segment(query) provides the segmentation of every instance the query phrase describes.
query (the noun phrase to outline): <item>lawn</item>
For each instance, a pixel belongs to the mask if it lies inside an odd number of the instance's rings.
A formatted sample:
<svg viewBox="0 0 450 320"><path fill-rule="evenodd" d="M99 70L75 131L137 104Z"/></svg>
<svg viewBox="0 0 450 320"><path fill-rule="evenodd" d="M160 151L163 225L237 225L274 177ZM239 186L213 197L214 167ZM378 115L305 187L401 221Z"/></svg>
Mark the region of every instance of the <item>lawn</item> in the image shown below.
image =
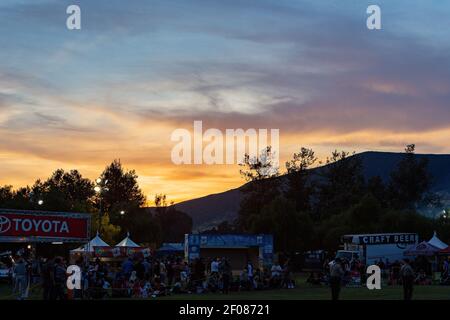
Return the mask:
<svg viewBox="0 0 450 320"><path fill-rule="evenodd" d="M329 288L325 287L313 287L306 285L302 285L294 289L289 289L247 292L235 292L228 295L218 294L201 294L203 295L194 294L176 295L158 298L167 300L169 299L180 300L184 299L189 300L213 300L217 299L238 300L305 300L328 300L332 297ZM341 292L341 300L398 300L403 298L403 294L402 287L385 287L380 290L369 290L363 287L357 288L343 288ZM450 300L450 287L440 286L416 286L414 289L414 300Z"/></svg>
<svg viewBox="0 0 450 320"><path fill-rule="evenodd" d="M305 283L304 281L298 281L299 285L294 289L286 289L259 291L251 291L233 292L227 295L218 293L212 294L181 294L155 298L158 300L218 300L222 299L231 300L323 300L329 300L331 295L328 287L315 287ZM383 286L381 290L369 290L365 287L353 288L343 288L341 292L341 300L397 300L402 299L402 286ZM450 286L443 286L435 285L433 286L414 286L413 300L450 300ZM15 299L11 294L11 287L4 284L0 284L0 299ZM40 299L40 293L35 291L31 295L30 299Z"/></svg>

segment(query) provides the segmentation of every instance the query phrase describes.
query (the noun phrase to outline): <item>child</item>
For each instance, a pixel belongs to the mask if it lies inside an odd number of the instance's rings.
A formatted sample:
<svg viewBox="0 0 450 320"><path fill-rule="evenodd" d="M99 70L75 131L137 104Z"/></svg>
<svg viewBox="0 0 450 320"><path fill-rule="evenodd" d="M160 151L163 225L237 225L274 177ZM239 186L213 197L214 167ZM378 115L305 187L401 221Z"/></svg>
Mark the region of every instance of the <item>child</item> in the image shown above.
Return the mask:
<svg viewBox="0 0 450 320"><path fill-rule="evenodd" d="M141 289L141 297L144 298L148 298L149 294L151 293L152 289L151 285L149 281L146 281Z"/></svg>
<svg viewBox="0 0 450 320"><path fill-rule="evenodd" d="M138 282L137 279L136 271L132 271L132 272L128 281L128 296L131 296L136 283Z"/></svg>

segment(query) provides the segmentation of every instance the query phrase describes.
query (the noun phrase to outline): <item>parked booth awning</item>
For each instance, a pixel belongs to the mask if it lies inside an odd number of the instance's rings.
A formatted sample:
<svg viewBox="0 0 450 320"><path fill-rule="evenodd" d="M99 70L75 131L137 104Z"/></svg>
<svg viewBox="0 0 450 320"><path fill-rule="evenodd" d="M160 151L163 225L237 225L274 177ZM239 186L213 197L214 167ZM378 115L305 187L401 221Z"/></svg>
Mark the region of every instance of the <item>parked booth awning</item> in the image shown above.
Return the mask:
<svg viewBox="0 0 450 320"><path fill-rule="evenodd" d="M109 247L109 245L101 239L98 232L97 231L96 237L95 237L88 243L83 246L80 247L72 250L69 252L73 253L77 253L90 252L90 253L94 252L94 247Z"/></svg>
<svg viewBox="0 0 450 320"><path fill-rule="evenodd" d="M127 237L125 238L116 245L116 247L127 247L136 248L141 247L129 238L130 234L128 233L127 232Z"/></svg>
<svg viewBox="0 0 450 320"><path fill-rule="evenodd" d="M416 245L414 245L410 247L405 250L404 255L409 256L432 256L438 253L440 249L432 245L425 241L422 242Z"/></svg>
<svg viewBox="0 0 450 320"><path fill-rule="evenodd" d="M448 247L448 245L440 240L437 236L437 234L435 231L434 234L432 238L428 241L429 244L440 249L444 249Z"/></svg>

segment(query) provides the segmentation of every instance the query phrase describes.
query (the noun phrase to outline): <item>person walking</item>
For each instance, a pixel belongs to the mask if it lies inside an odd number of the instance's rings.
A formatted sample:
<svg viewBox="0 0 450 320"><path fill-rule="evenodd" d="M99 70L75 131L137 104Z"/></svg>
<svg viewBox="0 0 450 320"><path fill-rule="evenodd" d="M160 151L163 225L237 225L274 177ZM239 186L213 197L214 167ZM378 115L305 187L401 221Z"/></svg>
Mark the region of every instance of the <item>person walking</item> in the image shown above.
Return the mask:
<svg viewBox="0 0 450 320"><path fill-rule="evenodd" d="M330 270L330 284L332 296L332 300L335 301L339 300L339 298L341 287L342 278L344 275L344 270L342 267L341 260L340 258L336 258L333 264L331 265Z"/></svg>
<svg viewBox="0 0 450 320"><path fill-rule="evenodd" d="M400 269L400 276L402 280L403 289L404 295L404 300L410 300L412 299L413 291L414 277L415 279L414 271L410 264L408 259L406 259L402 262L402 266Z"/></svg>

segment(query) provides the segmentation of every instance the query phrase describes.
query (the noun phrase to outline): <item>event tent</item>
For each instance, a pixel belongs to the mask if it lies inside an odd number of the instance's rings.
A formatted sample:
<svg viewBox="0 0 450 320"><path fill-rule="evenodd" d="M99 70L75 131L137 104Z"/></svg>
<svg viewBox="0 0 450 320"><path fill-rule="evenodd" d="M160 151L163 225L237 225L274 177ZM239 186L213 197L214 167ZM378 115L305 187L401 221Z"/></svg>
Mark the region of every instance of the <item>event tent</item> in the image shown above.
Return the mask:
<svg viewBox="0 0 450 320"><path fill-rule="evenodd" d="M440 240L437 236L437 234L435 231L434 234L432 238L428 241L428 245L429 244L439 249L444 249L448 247L448 245Z"/></svg>
<svg viewBox="0 0 450 320"><path fill-rule="evenodd" d="M130 247L134 248L141 247L128 237L130 236L128 232L127 235L127 237L125 238L116 245L116 247Z"/></svg>
<svg viewBox="0 0 450 320"><path fill-rule="evenodd" d="M404 255L409 256L432 256L436 254L440 249L432 245L425 241L422 242L416 245L412 245L412 246L405 250Z"/></svg>
<svg viewBox="0 0 450 320"><path fill-rule="evenodd" d="M450 255L450 246L448 246L448 247L439 251L439 254L446 255Z"/></svg>
<svg viewBox="0 0 450 320"><path fill-rule="evenodd" d="M109 245L101 239L97 231L96 237L95 237L88 243L81 247L72 250L69 252L73 253L94 252L94 247L109 247Z"/></svg>
<svg viewBox="0 0 450 320"><path fill-rule="evenodd" d="M184 251L184 244L182 243L163 243L161 247L157 250L159 251L164 252L175 252Z"/></svg>

